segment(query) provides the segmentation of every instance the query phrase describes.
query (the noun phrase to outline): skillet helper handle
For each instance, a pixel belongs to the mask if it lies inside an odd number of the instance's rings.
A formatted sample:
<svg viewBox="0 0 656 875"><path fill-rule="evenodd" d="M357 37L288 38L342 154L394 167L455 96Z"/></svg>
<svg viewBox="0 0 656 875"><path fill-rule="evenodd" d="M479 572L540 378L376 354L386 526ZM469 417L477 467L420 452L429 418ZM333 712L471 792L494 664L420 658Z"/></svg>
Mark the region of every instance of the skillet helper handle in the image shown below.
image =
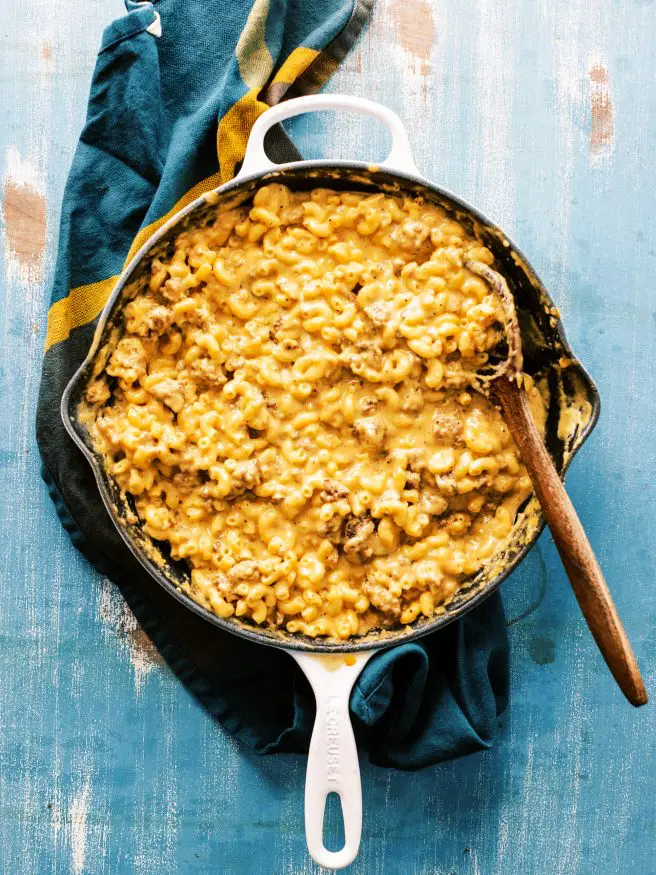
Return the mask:
<svg viewBox="0 0 656 875"><path fill-rule="evenodd" d="M612 674L629 702L635 706L646 704L648 698L636 659L599 565L583 527L533 420L524 388L504 377L494 381L493 391L502 408L506 422L519 449L574 592L588 626Z"/></svg>
<svg viewBox="0 0 656 875"><path fill-rule="evenodd" d="M417 173L408 136L404 126L399 117L390 109L373 101L349 95L329 94L317 94L287 100L270 108L257 119L251 130L242 167L236 178L238 179L275 169L279 166L271 161L267 156L264 149L264 139L267 132L272 126L290 118L310 112L331 110L352 112L371 117L385 124L391 134L392 142L390 153L380 166L384 168L413 174Z"/></svg>
<svg viewBox="0 0 656 875"><path fill-rule="evenodd" d="M315 862L328 869L341 869L351 864L357 855L360 843L362 822L362 801L358 754L349 713L350 693L357 678L373 653L321 655L292 651L288 651L297 662L311 684L316 699L316 716L310 745L305 786L305 825L308 850ZM341 802L345 839L344 846L338 851L330 851L324 847L323 836L324 814L327 796L333 792L338 794Z"/></svg>

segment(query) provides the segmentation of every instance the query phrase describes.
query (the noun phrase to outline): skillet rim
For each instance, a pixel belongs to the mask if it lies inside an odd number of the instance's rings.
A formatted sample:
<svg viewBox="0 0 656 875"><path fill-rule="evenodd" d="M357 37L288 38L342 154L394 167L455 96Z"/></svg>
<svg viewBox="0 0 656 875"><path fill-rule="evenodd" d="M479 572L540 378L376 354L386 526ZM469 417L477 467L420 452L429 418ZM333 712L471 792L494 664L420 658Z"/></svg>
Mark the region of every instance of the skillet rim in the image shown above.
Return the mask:
<svg viewBox="0 0 656 875"><path fill-rule="evenodd" d="M420 175L366 162L320 159L297 161L276 165L271 169L237 177L226 183L202 194L172 216L146 240L123 270L98 319L92 343L86 356L67 384L61 399L60 412L65 429L90 464L103 503L122 539L139 564L180 603L217 627L252 642L281 649L321 654L340 654L378 650L413 641L444 627L463 616L493 594L524 559L537 542L546 525L542 512L532 536L497 575L457 606L424 622L407 632L405 627L381 634L379 640L360 639L338 642L295 634L270 632L220 618L196 602L162 574L154 563L135 547L127 533L127 526L117 518L104 478L102 467L77 430L77 412L73 407L79 396L79 387L87 376L99 347L104 328L117 300L148 252L182 220L207 203L212 196L228 194L256 181L262 183L291 171L338 170L367 175L380 171L399 182L419 184L466 213L485 228L500 234L512 253L517 256L528 279L552 309L556 306L539 277L522 251L502 229L464 199ZM585 396L591 408L590 418L578 434L558 474L563 480L572 461L597 424L601 403L597 386L570 347L558 308L553 327L563 352L574 361L573 366L585 388Z"/></svg>

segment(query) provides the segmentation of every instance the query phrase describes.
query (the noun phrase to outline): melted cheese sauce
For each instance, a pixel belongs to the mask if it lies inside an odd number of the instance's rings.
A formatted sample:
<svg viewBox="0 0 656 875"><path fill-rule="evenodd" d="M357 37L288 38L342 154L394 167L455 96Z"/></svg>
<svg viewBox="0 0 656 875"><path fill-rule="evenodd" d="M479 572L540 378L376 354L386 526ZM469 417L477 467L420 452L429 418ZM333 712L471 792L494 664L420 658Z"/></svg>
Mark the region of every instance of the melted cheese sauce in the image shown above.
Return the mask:
<svg viewBox="0 0 656 875"><path fill-rule="evenodd" d="M463 266L468 258L492 264L492 255L438 208L423 201L318 189L300 194L274 183L259 190L249 206L221 213L209 225L179 234L170 261L152 261L150 285L125 306L123 329L88 389L93 438L120 487L132 496L145 531L191 565L188 594L221 617L236 616L293 633L347 639L377 627L394 627L442 610L462 584L505 546L520 506L530 494L529 480L501 414L474 388L476 375L501 337L503 309L487 285ZM543 428L544 409L538 391L527 377L528 392L537 422Z"/></svg>

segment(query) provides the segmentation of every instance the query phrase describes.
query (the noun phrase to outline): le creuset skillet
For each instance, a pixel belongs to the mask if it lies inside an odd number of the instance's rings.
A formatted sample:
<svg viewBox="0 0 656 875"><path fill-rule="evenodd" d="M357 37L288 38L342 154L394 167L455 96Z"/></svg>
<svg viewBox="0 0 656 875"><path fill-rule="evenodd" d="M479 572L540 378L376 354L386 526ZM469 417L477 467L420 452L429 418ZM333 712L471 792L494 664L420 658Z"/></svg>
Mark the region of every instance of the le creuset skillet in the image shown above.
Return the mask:
<svg viewBox="0 0 656 875"><path fill-rule="evenodd" d="M594 385L569 348L556 308L524 256L500 229L461 199L422 177L414 164L407 134L401 120L390 110L374 102L350 96L324 94L293 99L267 110L253 125L242 168L234 180L202 196L173 216L147 241L124 270L101 315L91 349L63 395L61 410L66 429L91 464L104 504L129 549L149 573L181 603L221 629L262 644L286 650L298 663L314 690L317 709L308 762L305 792L305 819L308 850L317 863L333 870L349 865L357 855L361 835L362 803L357 751L349 716L349 697L353 684L369 659L379 650L417 639L457 619L494 592L533 546L544 526L537 501L532 497L518 515L508 547L465 584L444 612L395 631L379 630L349 641L321 640L264 629L237 618L222 619L194 602L182 589L190 574L185 564L171 560L164 546L151 540L134 520L129 497L119 491L94 448L79 406L92 373L106 362L124 306L146 281L152 259L171 250L174 239L186 226L210 223L220 209L248 201L260 186L275 181L300 191L319 187L421 197L440 206L494 252L496 269L506 277L516 303L521 328L525 370L543 385L548 401L545 441L561 476L594 426L599 412L599 397ZM271 126L303 113L332 110L362 113L386 124L393 142L387 159L375 167L367 162L316 160L274 165L265 154L264 137ZM323 844L323 821L326 796L333 791L340 796L346 844L338 851L328 851Z"/></svg>

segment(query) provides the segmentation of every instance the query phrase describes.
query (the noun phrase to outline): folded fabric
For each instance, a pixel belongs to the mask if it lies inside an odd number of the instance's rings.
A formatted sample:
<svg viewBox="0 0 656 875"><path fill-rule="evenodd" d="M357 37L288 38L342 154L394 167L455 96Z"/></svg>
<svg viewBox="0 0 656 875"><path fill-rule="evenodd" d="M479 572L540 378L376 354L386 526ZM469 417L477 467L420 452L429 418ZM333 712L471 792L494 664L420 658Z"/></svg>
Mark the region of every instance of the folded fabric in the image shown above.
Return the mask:
<svg viewBox="0 0 656 875"><path fill-rule="evenodd" d="M127 260L168 217L198 195L230 179L239 167L252 123L272 102L320 88L352 45L370 13L370 0L324 0L299 4L286 0L161 0L156 4L127 2L128 14L106 28L93 77L86 123L77 148L65 192L37 418L37 435L43 461L43 473L59 514L76 547L119 588L166 661L196 697L230 732L261 753L308 749L314 706L311 691L291 658L220 631L179 604L140 567L125 546L103 506L87 463L64 431L58 411L63 390L89 349L96 319ZM414 769L489 746L507 698L508 654L505 621L497 594L460 621L429 637L379 654L368 664L350 699L358 734L373 763ZM280 128L271 146L281 161L299 157Z"/></svg>

